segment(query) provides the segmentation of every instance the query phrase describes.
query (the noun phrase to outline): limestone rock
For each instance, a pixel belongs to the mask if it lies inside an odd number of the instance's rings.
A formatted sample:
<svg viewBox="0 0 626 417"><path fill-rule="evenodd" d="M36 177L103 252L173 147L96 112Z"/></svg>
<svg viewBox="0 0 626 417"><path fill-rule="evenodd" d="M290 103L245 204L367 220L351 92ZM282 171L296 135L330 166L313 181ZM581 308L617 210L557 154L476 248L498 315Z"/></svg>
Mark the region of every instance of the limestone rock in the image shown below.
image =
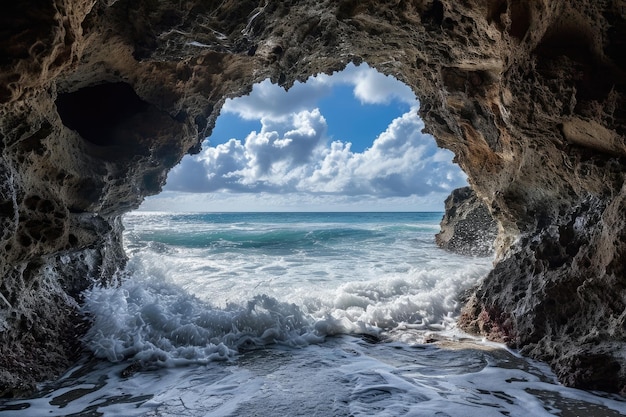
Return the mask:
<svg viewBox="0 0 626 417"><path fill-rule="evenodd" d="M473 191L469 186L454 190L445 202L445 213L441 223L441 231L435 237L436 244L441 248L464 255L486 257L494 254L494 242L497 235L497 225L486 206Z"/></svg>
<svg viewBox="0 0 626 417"><path fill-rule="evenodd" d="M407 83L419 96L426 129L444 147L452 150L474 188L499 224L496 267L473 294L463 314L462 326L502 340L532 356L549 362L565 384L616 391L626 388L626 190L624 183L626 168L626 6L619 0L481 0L477 1L421 0L357 1L199 0L43 0L6 3L0 18L0 325L0 386L12 391L53 375L69 364L82 329L76 325L80 290L97 281L107 282L125 259L121 249L119 216L137 207L145 196L159 192L168 171L188 152L196 152L202 139L210 132L224 99L247 93L253 84L267 78L286 87L313 74L342 69L348 62L366 63Z"/></svg>

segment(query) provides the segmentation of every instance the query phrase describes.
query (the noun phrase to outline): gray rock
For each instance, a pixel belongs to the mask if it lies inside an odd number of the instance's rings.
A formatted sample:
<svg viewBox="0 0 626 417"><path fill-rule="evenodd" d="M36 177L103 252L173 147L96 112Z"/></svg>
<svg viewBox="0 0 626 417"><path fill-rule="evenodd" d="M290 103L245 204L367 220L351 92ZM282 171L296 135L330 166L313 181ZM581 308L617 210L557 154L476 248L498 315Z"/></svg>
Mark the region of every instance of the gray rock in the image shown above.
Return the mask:
<svg viewBox="0 0 626 417"><path fill-rule="evenodd" d="M436 244L442 248L458 254L473 256L485 257L494 255L494 242L497 235L497 225L483 201L479 199L470 187L465 187L454 190L445 202L445 213L441 222L441 230L435 237Z"/></svg>

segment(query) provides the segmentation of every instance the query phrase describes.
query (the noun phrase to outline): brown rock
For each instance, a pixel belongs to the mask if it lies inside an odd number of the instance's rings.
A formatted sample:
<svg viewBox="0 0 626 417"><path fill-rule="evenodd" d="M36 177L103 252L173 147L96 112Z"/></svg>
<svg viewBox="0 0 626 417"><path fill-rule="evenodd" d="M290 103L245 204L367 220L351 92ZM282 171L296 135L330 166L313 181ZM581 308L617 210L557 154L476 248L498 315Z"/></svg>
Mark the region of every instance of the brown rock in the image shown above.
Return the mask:
<svg viewBox="0 0 626 417"><path fill-rule="evenodd" d="M472 295L461 324L506 341L531 356L549 361L565 384L616 391L626 386L626 221L625 154L626 110L626 8L622 1L491 0L295 1L115 1L44 0L6 3L0 21L0 286L0 385L10 390L31 386L33 382L53 375L69 364L82 328L74 328L79 292L95 281L107 281L125 259L120 244L120 214L137 207L145 196L159 192L167 171L209 133L225 98L245 94L253 84L268 77L286 87L315 73L338 71L349 62L366 63L407 83L420 97L426 128L442 146L455 152L457 161L500 225L495 269ZM596 372L597 358L609 364Z"/></svg>

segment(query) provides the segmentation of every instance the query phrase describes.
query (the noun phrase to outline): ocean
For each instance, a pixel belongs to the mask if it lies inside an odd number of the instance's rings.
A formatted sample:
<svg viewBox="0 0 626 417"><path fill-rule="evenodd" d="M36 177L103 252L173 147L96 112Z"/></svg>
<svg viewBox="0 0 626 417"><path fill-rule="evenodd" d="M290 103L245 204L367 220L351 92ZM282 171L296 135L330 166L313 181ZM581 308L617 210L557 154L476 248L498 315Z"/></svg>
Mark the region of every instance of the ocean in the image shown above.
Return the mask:
<svg viewBox="0 0 626 417"><path fill-rule="evenodd" d="M117 273L115 286L97 286L86 292L84 309L93 324L84 341L85 357L57 381L45 382L33 397L0 401L0 416L352 416L617 416L626 414L626 402L619 397L561 387L547 365L521 357L517 352L455 329L461 296L489 272L493 259L458 256L441 250L433 243L443 213L209 213L187 214L135 212L124 217L128 266Z"/></svg>

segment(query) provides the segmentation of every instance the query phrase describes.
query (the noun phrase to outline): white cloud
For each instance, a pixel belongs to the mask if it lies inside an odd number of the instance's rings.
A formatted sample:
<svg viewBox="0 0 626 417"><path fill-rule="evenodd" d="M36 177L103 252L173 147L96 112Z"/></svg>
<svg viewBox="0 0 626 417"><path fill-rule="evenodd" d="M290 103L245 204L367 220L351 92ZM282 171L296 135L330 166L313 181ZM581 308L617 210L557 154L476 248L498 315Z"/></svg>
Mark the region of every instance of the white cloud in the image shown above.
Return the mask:
<svg viewBox="0 0 626 417"><path fill-rule="evenodd" d="M261 119L262 127L259 132L251 132L242 142L237 139L231 139L226 143L206 148L197 157L187 158L169 174L167 185L167 189L176 191L205 192L220 190L228 190L246 192L273 191L271 192L293 191L303 175L307 174L311 164L322 154L326 141L327 122L316 108L310 112L306 110L293 114L289 120Z"/></svg>
<svg viewBox="0 0 626 417"><path fill-rule="evenodd" d="M251 132L245 140L246 167L240 171L246 182L254 182L261 179L268 180L280 181L280 177L285 177L289 175L290 171L309 162L318 148L324 144L327 127L325 120L317 108L310 112L305 110L292 115L291 120L279 122L271 119L261 119L262 127L260 132Z"/></svg>
<svg viewBox="0 0 626 417"><path fill-rule="evenodd" d="M221 111L228 113L234 113L247 120L283 120L293 113L314 108L320 99L331 92L332 84L310 82L304 83L297 83L287 92L281 87L267 79L254 85L252 91L249 95L226 100Z"/></svg>
<svg viewBox="0 0 626 417"><path fill-rule="evenodd" d="M396 79L390 76L386 76L376 71L363 69L359 68L356 72L354 80L354 95L364 103L377 104L387 104L394 98L411 105L416 101L416 97L410 88Z"/></svg>
<svg viewBox="0 0 626 417"><path fill-rule="evenodd" d="M353 85L353 93L362 103L375 104L387 104L395 99L413 106L417 103L416 96L410 88L393 77L382 74L365 64L357 66L351 63L342 71L331 75L321 74L311 77L304 83L296 82L288 92L268 79L253 86L253 90L249 95L227 100L222 108L223 112L234 113L247 120L271 119L284 120L287 115L307 109L312 109L321 98L330 94L334 86L341 85Z"/></svg>
<svg viewBox="0 0 626 417"><path fill-rule="evenodd" d="M423 124L417 114L417 109L413 109L392 122L386 131L379 136L370 148L361 153L351 153L349 146L340 142L334 142L327 151L324 158L318 165L312 175L302 181L305 186L300 188L313 191L342 193L353 195L402 196L415 195L426 195L432 192L447 192L456 187L465 185L465 176L451 163L452 153L438 148L432 137L422 134Z"/></svg>
<svg viewBox="0 0 626 417"><path fill-rule="evenodd" d="M169 173L166 186L168 190L194 192L210 192L222 189L245 191L245 187L233 173L242 168L241 161L245 159L245 148L239 139L231 139L226 143L218 146L206 148L198 157L187 157Z"/></svg>
<svg viewBox="0 0 626 417"><path fill-rule="evenodd" d="M413 109L390 123L387 130L376 139L370 148L361 153L351 152L350 144L337 141L327 144L325 119L317 109L293 114L290 120L277 121L263 118L261 132L251 132L243 143L236 139L203 151L198 158L186 161L174 170L168 181L168 189L193 192L222 190L256 192L295 192L352 195L369 195L381 197L404 197L414 195L424 196L434 192L447 192L456 187L465 185L465 176L451 163L452 153L438 148L432 137L422 134L423 124L417 114L417 108Z"/></svg>

